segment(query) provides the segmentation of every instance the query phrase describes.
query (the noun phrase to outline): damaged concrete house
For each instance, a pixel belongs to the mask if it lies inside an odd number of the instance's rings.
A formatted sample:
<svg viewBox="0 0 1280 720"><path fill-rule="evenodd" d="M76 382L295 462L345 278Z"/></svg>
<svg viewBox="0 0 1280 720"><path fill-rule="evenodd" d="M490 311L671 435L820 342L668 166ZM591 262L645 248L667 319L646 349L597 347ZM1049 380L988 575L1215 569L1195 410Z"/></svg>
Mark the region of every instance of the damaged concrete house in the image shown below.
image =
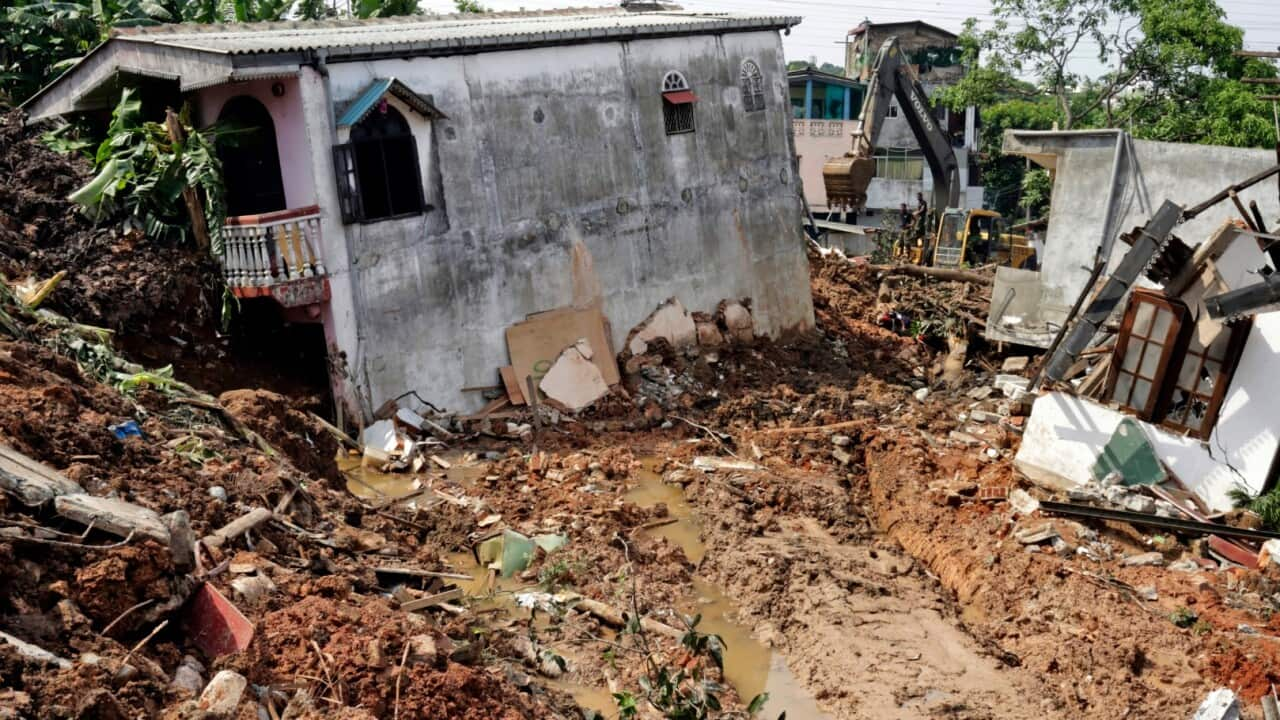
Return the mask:
<svg viewBox="0 0 1280 720"><path fill-rule="evenodd" d="M1051 348L1043 394L1035 402L1016 461L1018 468L1034 479L1090 495L1117 481L1191 491L1206 513L1231 509L1233 488L1255 495L1274 485L1279 468L1280 418L1271 406L1274 380L1280 370L1280 315L1265 312L1269 276L1279 265L1267 230L1280 216L1276 183L1275 155L1269 151L1137 141L1121 131L1053 132L1008 131L1004 147L1053 171L1054 195L1041 271L999 268L993 292L988 338Z"/></svg>
<svg viewBox="0 0 1280 720"><path fill-rule="evenodd" d="M800 18L683 12L646 6L647 12L627 8L363 20L137 28L119 31L23 106L30 120L110 112L124 85L138 87L147 109L190 103L201 123L232 122L258 128L252 139L223 157L228 189L224 276L249 313L277 302L291 321L321 324L335 396L366 416L384 401L410 393L455 410L476 409L484 399L463 389L494 386L509 357L510 328L541 311L595 312L586 324L599 331L587 353L612 357L632 329L670 297L689 310L713 311L726 298L750 308L755 333L772 335L813 325L781 39ZM541 374L563 349L590 334L583 330L535 360Z"/></svg>

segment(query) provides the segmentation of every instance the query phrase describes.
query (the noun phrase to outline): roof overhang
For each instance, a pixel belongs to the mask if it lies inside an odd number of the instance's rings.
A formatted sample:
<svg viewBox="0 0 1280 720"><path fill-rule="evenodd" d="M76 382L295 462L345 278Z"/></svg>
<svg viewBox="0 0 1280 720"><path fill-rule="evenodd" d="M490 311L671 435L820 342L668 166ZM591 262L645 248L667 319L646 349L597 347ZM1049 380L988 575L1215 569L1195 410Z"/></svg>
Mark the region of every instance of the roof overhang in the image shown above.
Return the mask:
<svg viewBox="0 0 1280 720"><path fill-rule="evenodd" d="M1082 143L1111 146L1120 141L1123 131L1115 129L1070 131L1040 131L1011 129L1004 132L1001 150L1003 154L1023 156L1047 169L1056 170L1059 157L1070 147L1080 147Z"/></svg>
<svg viewBox="0 0 1280 720"><path fill-rule="evenodd" d="M224 53L172 47L146 42L136 42L126 38L114 38L97 47L62 75L42 88L19 106L31 121L110 107L118 97L118 87L122 77L134 76L174 81L183 92L226 83L273 77L288 77L297 73L301 56L295 53L264 56L234 56Z"/></svg>
<svg viewBox="0 0 1280 720"><path fill-rule="evenodd" d="M337 123L338 128L351 127L362 121L383 97L390 95L398 99L411 109L428 119L442 119L447 117L434 106L430 97L418 94L396 78L377 78L341 113Z"/></svg>

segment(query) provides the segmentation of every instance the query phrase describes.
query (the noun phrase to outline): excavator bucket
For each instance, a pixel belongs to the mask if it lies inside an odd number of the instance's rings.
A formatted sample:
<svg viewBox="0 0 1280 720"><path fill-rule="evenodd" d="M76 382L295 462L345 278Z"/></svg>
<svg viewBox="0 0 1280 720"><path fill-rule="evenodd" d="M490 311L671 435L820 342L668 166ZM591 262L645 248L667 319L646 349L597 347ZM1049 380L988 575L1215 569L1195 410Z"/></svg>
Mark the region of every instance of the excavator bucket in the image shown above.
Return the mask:
<svg viewBox="0 0 1280 720"><path fill-rule="evenodd" d="M823 165L823 176L828 206L855 209L863 207L867 198L867 190L876 170L874 158L856 156L852 153L830 159Z"/></svg>

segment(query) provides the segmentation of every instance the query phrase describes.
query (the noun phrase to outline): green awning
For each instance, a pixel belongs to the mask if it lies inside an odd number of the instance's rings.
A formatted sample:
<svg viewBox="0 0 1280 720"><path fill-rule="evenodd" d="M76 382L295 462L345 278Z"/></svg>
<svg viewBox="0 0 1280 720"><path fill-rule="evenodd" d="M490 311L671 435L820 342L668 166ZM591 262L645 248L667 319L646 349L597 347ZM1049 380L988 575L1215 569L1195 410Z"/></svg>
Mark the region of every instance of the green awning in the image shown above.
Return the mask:
<svg viewBox="0 0 1280 720"><path fill-rule="evenodd" d="M339 128L349 127L358 123L389 93L428 119L442 119L447 117L435 107L428 96L418 94L396 78L376 78L361 94L361 95L342 112L337 124Z"/></svg>

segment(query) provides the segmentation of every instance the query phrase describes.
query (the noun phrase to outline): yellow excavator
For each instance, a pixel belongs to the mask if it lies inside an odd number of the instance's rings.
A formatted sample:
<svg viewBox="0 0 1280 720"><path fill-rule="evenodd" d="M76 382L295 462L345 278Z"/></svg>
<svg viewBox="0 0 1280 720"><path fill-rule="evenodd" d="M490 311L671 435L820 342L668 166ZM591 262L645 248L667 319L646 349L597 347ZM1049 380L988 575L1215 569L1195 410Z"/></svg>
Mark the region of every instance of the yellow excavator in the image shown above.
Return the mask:
<svg viewBox="0 0 1280 720"><path fill-rule="evenodd" d="M828 207L855 211L865 205L868 187L875 174L874 147L894 96L902 113L917 139L933 178L933 207L941 209L937 231L930 248L917 247L908 255L913 262L927 262L942 266L995 262L1021 265L1027 252L1015 250L1016 246L1027 247L1025 238L1004 233L1004 223L999 213L985 210L967 210L958 208L962 188L958 164L948 136L938 125L926 93L902 54L897 37L889 37L881 47L870 78L851 152L829 159L822 167Z"/></svg>

